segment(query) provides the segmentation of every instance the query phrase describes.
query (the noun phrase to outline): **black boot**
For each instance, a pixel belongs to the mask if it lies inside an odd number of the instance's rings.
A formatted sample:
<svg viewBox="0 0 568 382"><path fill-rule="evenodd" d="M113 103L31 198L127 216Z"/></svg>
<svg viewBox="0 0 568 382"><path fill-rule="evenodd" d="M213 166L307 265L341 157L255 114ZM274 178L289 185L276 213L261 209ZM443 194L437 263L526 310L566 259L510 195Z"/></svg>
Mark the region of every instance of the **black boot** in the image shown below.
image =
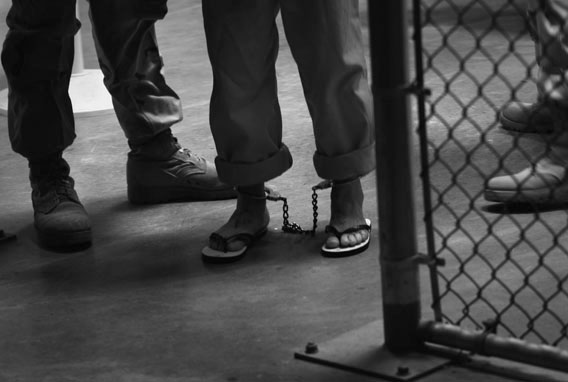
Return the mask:
<svg viewBox="0 0 568 382"><path fill-rule="evenodd" d="M74 189L74 181L69 175L70 169L67 163L59 153L54 156L37 161L30 161L30 180L32 188L32 200L34 211L34 224L40 244L48 248L66 250L84 248L91 244L92 237L90 220Z"/></svg>
<svg viewBox="0 0 568 382"><path fill-rule="evenodd" d="M235 198L237 194L234 188L223 183L219 180L215 166L203 158L180 146L172 135L169 129L156 136L153 140L142 145L130 145L132 151L128 154L127 169L127 175L128 197L130 202L136 204L162 203L180 201L203 200L214 200Z"/></svg>

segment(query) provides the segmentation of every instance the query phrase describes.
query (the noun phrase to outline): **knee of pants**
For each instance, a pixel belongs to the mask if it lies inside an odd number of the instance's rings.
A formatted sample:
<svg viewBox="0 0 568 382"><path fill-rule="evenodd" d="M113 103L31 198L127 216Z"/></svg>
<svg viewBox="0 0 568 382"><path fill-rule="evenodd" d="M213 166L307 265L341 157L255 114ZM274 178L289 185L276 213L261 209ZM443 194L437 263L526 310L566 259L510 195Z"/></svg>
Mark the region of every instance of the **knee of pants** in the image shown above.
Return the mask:
<svg viewBox="0 0 568 382"><path fill-rule="evenodd" d="M35 81L57 79L63 73L71 73L73 61L73 40L74 32L66 36L57 37L51 36L42 36L39 34L32 34L10 31L5 40L1 56L2 64L6 74L9 80L27 83L37 82Z"/></svg>

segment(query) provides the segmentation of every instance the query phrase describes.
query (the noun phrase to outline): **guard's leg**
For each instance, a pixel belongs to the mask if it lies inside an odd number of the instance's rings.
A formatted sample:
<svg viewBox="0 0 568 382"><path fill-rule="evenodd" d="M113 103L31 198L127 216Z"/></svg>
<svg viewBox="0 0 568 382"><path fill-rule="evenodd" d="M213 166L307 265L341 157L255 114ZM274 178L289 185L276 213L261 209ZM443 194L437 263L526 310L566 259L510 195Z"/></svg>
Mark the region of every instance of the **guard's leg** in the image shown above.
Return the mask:
<svg viewBox="0 0 568 382"><path fill-rule="evenodd" d="M93 27L94 38L100 65L105 77L105 84L112 96L117 117L132 149L128 156L127 171L128 197L132 203L157 203L173 201L210 200L236 197L234 188L219 181L215 167L200 156L180 146L169 128L182 119L182 109L179 97L167 84L162 74L163 64L157 44L154 25L157 20L163 18L167 12L166 0L140 1L91 0L90 14Z"/></svg>
<svg viewBox="0 0 568 382"><path fill-rule="evenodd" d="M28 159L30 168L30 180L32 188L32 200L34 211L34 225L41 243L46 246L67 249L91 244L91 228L89 219L75 192L73 179L69 176L70 170L68 164L62 157L63 150L71 144L75 136L72 106L68 91L73 61L74 36L79 27L75 14L75 0L34 1L30 0L13 0L7 19L9 28L2 53L2 63L7 77L9 89L8 104L8 121L10 137L13 149Z"/></svg>

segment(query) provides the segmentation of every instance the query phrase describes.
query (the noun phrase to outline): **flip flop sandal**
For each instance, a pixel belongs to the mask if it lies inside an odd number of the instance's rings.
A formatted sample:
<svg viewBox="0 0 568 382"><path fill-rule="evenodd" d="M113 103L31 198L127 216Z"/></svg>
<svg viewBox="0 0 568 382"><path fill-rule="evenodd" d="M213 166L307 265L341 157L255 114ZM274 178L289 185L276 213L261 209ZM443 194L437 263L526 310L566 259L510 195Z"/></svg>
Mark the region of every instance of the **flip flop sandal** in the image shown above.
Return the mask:
<svg viewBox="0 0 568 382"><path fill-rule="evenodd" d="M368 238L364 241L354 246L346 247L328 248L323 245L321 249L321 254L325 257L336 258L352 256L360 253L364 251L368 248L370 242L371 234L371 219L365 219L366 223L358 226L349 228L343 231L344 232L339 232L334 226L328 226L324 229L326 233L330 233L335 235L340 241L341 235L357 232L363 230L369 231Z"/></svg>
<svg viewBox="0 0 568 382"><path fill-rule="evenodd" d="M226 238L216 233L211 233L209 240L217 243L221 249L213 249L207 246L202 249L202 261L209 263L229 263L237 261L243 258L248 248L257 240L267 233L267 227L265 227L254 234L244 233L238 233ZM229 243L237 240L245 243L244 247L236 251L228 251L227 248Z"/></svg>

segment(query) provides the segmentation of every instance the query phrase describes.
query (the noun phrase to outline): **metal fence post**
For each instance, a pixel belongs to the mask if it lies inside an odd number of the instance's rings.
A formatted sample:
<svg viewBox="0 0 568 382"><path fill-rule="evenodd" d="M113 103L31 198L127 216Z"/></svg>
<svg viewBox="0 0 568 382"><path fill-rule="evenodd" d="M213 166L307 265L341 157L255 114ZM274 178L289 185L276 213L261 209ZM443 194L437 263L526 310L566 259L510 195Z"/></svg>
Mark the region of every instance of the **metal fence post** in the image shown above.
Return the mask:
<svg viewBox="0 0 568 382"><path fill-rule="evenodd" d="M447 358L425 353L419 328L421 312L418 264L429 260L425 256L417 254L417 239L414 204L415 198L414 179L409 99L409 94L414 93L420 94L418 80L414 86L408 83L408 75L407 2L403 0L368 0L369 29L371 50L372 88L374 96L377 172L377 193L378 201L380 262L383 314L383 318L321 344L310 343L301 351L295 353L295 358L391 381L411 381L431 373L450 362Z"/></svg>
<svg viewBox="0 0 568 382"><path fill-rule="evenodd" d="M420 296L418 264L416 260L417 251L415 219L411 132L409 119L407 1L389 0L375 1L369 0L368 4L371 51L372 81L376 127L377 153L377 180L381 271L385 344L388 349L394 352L407 352L415 349L419 343L417 333L420 317Z"/></svg>

